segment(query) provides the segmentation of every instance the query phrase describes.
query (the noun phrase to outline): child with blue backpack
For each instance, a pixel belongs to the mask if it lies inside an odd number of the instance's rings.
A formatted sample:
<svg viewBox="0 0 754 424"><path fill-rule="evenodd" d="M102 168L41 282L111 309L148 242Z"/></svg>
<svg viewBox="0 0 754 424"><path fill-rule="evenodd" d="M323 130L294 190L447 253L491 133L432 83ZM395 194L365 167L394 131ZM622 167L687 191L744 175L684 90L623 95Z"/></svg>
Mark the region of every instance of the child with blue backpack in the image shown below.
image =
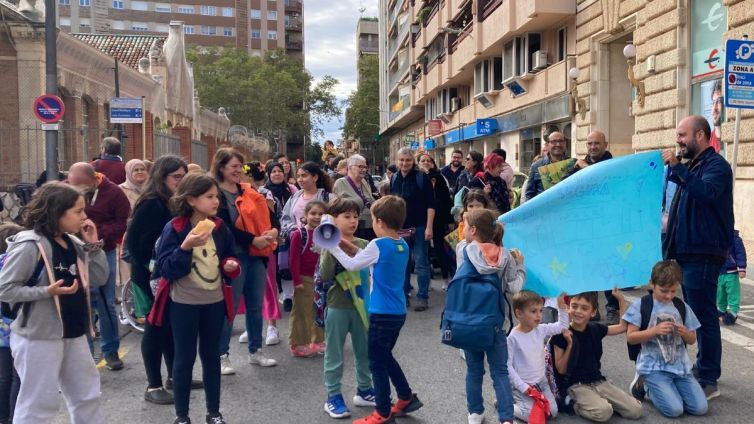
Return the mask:
<svg viewBox="0 0 754 424"><path fill-rule="evenodd" d="M463 240L457 245L457 273L449 285L443 321L443 342L458 347L463 347L467 365L466 384L468 424L481 424L484 419L484 403L482 395L485 355L488 362L497 400L497 416L500 423L512 423L514 416L512 391L508 374L508 358L507 339L503 324L505 320L505 305L504 290L513 293L521 291L526 275L523 265L523 257L520 253L508 251L501 246L503 226L497 222L497 215L489 209L478 208L468 210L464 215ZM473 322L480 322L480 326L462 328ZM471 346L484 340L490 341L475 348ZM465 336L469 338L466 343L457 339ZM454 321L454 313L459 319Z"/></svg>

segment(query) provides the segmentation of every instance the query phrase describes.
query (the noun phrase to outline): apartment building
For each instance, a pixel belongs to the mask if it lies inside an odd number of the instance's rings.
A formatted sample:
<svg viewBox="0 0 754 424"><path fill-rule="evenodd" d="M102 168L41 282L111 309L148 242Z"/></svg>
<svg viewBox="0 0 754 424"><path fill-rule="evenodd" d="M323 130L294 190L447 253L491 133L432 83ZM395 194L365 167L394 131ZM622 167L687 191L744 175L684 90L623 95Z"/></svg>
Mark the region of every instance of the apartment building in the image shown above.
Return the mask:
<svg viewBox="0 0 754 424"><path fill-rule="evenodd" d="M167 35L170 21L183 21L186 41L189 45L212 47L230 46L245 49L252 55L260 55L266 51L284 47L289 55L303 61L304 38L303 33L303 0L191 0L169 1L127 0L58 0L59 27L64 31L75 33L98 33Z"/></svg>
<svg viewBox="0 0 754 424"><path fill-rule="evenodd" d="M575 64L576 0L540 1L482 0L380 0L380 62L381 134L390 138L391 153L404 146L432 153L440 164L445 163L453 150L476 150L484 154L502 146L508 153L508 161L515 168L527 172L533 157L539 153L543 136L554 130L562 131L570 140L572 130L573 110L569 92L568 70Z"/></svg>

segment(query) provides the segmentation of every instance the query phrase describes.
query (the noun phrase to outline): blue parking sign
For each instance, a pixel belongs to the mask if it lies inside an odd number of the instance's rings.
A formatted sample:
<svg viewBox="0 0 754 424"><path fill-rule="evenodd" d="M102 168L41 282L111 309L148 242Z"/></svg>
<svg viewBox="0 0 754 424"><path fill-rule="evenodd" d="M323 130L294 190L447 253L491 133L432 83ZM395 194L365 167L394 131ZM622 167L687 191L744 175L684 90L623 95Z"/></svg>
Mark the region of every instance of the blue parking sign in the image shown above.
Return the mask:
<svg viewBox="0 0 754 424"><path fill-rule="evenodd" d="M754 41L748 40L729 40L726 41L725 64L725 107L754 109Z"/></svg>

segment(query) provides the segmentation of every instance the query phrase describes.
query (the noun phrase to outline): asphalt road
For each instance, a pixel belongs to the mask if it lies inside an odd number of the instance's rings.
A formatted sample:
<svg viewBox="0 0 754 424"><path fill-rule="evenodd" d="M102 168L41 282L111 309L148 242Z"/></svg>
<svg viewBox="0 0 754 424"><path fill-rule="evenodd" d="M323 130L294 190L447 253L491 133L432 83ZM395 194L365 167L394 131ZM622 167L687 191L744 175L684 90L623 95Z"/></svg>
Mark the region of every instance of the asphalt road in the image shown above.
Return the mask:
<svg viewBox="0 0 754 424"><path fill-rule="evenodd" d="M336 423L322 410L326 395L322 381L322 357L306 359L292 358L285 344L264 348L265 353L279 361L279 366L272 368L253 367L245 363L246 345L239 345L236 337L242 330L243 320L236 320L236 330L232 345L232 357L238 374L223 378L221 411L229 423ZM395 351L413 389L426 405L410 417L399 419L400 423L466 423L465 393L464 386L465 364L456 351L439 343L438 324L443 302L439 281L433 281L429 311L419 313L411 310ZM742 312L737 326L724 328L723 376L719 385L722 396L710 402L710 411L706 417L685 416L672 422L706 423L712 422L729 424L754 422L754 403L752 397L754 382L754 283L747 281L742 287ZM101 368L103 401L108 423L171 424L174 418L174 406L157 406L145 402L143 398L146 382L139 349L140 335L127 331L122 340L122 354L127 368L116 373ZM633 375L632 363L627 358L624 336L606 338L602 363L604 374L622 389L627 387ZM343 394L349 406L355 390L353 363L349 345L346 355L346 368L343 380ZM202 391L193 391L191 401L191 417L195 423L204 423L204 397ZM491 382L487 379L484 390L487 422L495 422ZM651 404L645 402L643 423L671 422L661 417ZM562 415L554 422L567 423L586 422L581 418ZM355 418L372 412L369 408L350 407ZM56 423L69 423L63 402ZM287 335L287 318L280 323L281 337ZM615 416L611 422L620 423L629 421ZM200 366L197 360L194 376L199 377ZM628 296L641 296L641 291L631 291Z"/></svg>

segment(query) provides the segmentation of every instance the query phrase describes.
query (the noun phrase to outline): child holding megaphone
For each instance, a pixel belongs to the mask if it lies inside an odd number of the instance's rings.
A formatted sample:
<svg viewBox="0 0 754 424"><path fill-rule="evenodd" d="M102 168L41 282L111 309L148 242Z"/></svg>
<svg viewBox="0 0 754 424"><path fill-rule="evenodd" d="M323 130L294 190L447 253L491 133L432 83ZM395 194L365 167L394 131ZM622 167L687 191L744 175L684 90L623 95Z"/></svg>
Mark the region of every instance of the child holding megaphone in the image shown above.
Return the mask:
<svg viewBox="0 0 754 424"><path fill-rule="evenodd" d="M312 249L314 239L313 235L325 212L325 204L320 201L314 200L307 203L304 212L304 226L293 231L290 236L289 265L294 287L294 294L289 327L289 342L291 354L296 357L309 357L324 353L325 348L323 330L315 325L314 318L314 274L320 255Z"/></svg>

